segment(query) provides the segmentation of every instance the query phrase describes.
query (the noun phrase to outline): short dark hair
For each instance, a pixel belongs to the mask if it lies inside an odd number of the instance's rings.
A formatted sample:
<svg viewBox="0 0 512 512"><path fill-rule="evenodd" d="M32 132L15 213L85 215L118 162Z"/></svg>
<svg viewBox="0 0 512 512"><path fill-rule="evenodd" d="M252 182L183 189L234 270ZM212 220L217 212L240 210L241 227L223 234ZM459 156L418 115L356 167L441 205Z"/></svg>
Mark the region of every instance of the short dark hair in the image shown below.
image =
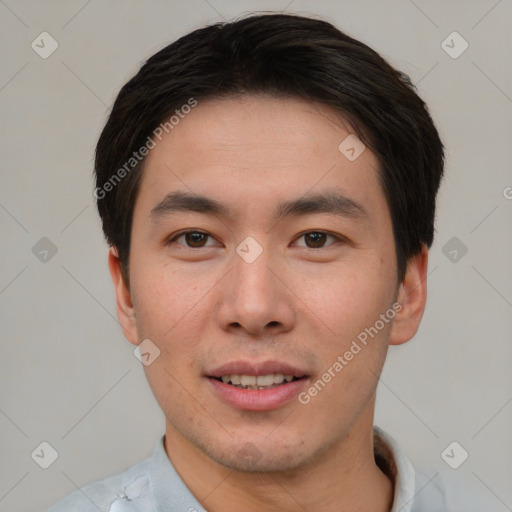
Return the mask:
<svg viewBox="0 0 512 512"><path fill-rule="evenodd" d="M245 94L266 94L276 97L295 97L326 104L350 123L358 137L376 154L379 162L379 178L390 211L396 250L398 283L403 281L409 259L420 252L424 243L430 248L433 241L436 197L444 169L444 147L426 105L418 95L408 75L394 68L375 51L363 43L345 34L326 21L295 15L274 13L253 15L231 22L215 24L192 31L151 56L119 92L98 142L95 155L96 199L106 241L117 250L127 284L132 218L144 161L137 151L154 139L155 129L192 101Z"/></svg>

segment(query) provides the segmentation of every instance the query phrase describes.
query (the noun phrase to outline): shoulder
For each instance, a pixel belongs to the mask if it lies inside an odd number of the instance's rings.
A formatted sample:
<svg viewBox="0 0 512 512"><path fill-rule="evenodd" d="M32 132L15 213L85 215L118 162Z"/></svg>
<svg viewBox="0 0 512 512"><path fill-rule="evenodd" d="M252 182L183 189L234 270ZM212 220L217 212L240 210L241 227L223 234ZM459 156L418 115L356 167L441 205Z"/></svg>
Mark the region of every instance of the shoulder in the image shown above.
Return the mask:
<svg viewBox="0 0 512 512"><path fill-rule="evenodd" d="M143 502L149 500L148 503L152 503L149 472L151 458L139 462L128 469L102 480L94 482L72 492L50 508L45 512L99 512L120 512L136 510L130 507L130 502L135 501L142 506ZM139 508L149 512L154 508Z"/></svg>
<svg viewBox="0 0 512 512"><path fill-rule="evenodd" d="M481 512L489 509L489 497L485 490L476 485L467 475L450 470L440 470L442 471L416 472L416 484L414 504L410 512Z"/></svg>
<svg viewBox="0 0 512 512"><path fill-rule="evenodd" d="M474 476L459 470L436 467L417 467L412 463L393 437L378 427L374 425L374 449L376 456L376 461L385 461L380 464L395 479L395 499L392 512L480 512L491 509L492 497L487 489L475 480Z"/></svg>

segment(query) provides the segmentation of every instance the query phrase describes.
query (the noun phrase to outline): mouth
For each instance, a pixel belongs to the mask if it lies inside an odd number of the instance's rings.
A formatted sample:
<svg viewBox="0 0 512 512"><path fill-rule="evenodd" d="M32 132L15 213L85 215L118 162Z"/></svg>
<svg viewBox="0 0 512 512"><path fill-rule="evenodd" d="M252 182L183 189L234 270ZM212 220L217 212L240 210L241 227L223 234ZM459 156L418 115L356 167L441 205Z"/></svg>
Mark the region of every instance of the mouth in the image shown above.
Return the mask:
<svg viewBox="0 0 512 512"><path fill-rule="evenodd" d="M285 375L280 373L274 373L276 374L258 375L248 375L238 374L224 375L220 377L211 377L218 381L241 389L254 390L263 390L270 389L305 378L305 376L300 377L290 374Z"/></svg>
<svg viewBox="0 0 512 512"><path fill-rule="evenodd" d="M249 361L236 361L221 366L205 375L212 386L212 391L220 400L237 409L252 411L261 411L277 409L291 402L305 387L310 377L305 371L285 363L274 361L259 362Z"/></svg>

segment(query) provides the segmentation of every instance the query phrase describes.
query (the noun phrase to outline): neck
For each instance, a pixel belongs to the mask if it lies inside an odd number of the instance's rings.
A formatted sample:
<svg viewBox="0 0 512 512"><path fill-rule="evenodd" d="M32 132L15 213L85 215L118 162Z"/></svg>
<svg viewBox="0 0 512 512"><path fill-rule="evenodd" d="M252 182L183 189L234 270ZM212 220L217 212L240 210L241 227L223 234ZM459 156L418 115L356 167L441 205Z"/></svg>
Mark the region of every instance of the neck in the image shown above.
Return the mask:
<svg viewBox="0 0 512 512"><path fill-rule="evenodd" d="M230 469L216 462L182 436L171 424L167 423L165 449L177 472L190 490L209 512L261 511L270 512L290 512L300 510L321 510L325 512L337 512L341 510L359 510L377 512L390 512L394 496L393 483L375 463L373 440L373 408L370 414L362 414L348 433L333 446L328 447L312 461L296 469L283 472L250 473Z"/></svg>

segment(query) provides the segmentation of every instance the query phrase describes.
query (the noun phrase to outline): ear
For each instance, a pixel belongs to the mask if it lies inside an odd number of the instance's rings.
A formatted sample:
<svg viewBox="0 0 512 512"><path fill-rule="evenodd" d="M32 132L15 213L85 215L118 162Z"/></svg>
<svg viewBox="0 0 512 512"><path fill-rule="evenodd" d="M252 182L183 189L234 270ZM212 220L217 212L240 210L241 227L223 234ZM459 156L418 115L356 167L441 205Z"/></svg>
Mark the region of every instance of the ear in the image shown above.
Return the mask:
<svg viewBox="0 0 512 512"><path fill-rule="evenodd" d="M113 283L116 297L116 305L118 317L125 337L134 345L138 345L137 329L134 308L129 287L125 281L121 269L121 262L118 256L117 249L111 246L108 256L108 263L109 269Z"/></svg>
<svg viewBox="0 0 512 512"><path fill-rule="evenodd" d="M390 345L400 345L410 340L416 333L423 315L426 303L427 287L428 247L423 244L421 252L414 256L409 260L405 277L403 281L400 285L396 302L402 306L394 318L390 336Z"/></svg>

